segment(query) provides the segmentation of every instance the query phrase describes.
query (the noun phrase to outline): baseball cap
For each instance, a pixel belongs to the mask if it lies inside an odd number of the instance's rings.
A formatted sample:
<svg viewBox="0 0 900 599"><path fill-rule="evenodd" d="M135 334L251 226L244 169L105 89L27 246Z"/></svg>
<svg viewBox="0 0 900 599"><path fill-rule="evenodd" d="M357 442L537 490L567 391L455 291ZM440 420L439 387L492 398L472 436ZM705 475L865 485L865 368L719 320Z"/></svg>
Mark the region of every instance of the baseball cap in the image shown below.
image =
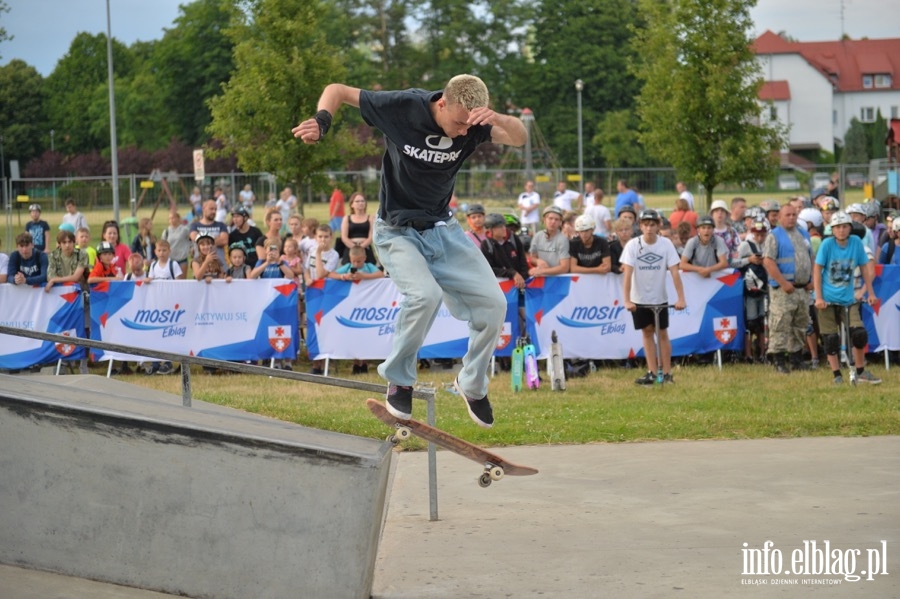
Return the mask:
<svg viewBox="0 0 900 599"><path fill-rule="evenodd" d="M713 219L709 216L702 216L697 219L697 223L696 225L698 228L702 226L707 226L714 227L715 225Z"/></svg>
<svg viewBox="0 0 900 599"><path fill-rule="evenodd" d="M111 243L104 241L99 243L96 249L97 254L110 253L115 253L115 249Z"/></svg>
<svg viewBox="0 0 900 599"><path fill-rule="evenodd" d="M466 214L467 216L476 214L480 214L485 215L485 209L483 205L479 203L473 203L469 204L466 210Z"/></svg>
<svg viewBox="0 0 900 599"><path fill-rule="evenodd" d="M659 213L653 209L645 209L641 211L639 218L640 221L649 220L653 220L657 222L661 220Z"/></svg>
<svg viewBox="0 0 900 599"><path fill-rule="evenodd" d="M40 205L35 203L36 204L31 204L29 207L29 211L37 210L38 212L42 211L42 209Z"/></svg>
<svg viewBox="0 0 900 599"><path fill-rule="evenodd" d="M712 202L710 209L710 214L717 209L722 209L728 212L728 206L724 200L719 199Z"/></svg>
<svg viewBox="0 0 900 599"><path fill-rule="evenodd" d="M574 224L574 228L576 232L587 231L593 231L595 228L595 223L593 219L588 215L581 215L576 219Z"/></svg>
<svg viewBox="0 0 900 599"><path fill-rule="evenodd" d="M543 209L542 216L546 216L547 214L552 213L560 216L560 217L564 216L562 210L558 207L554 205L550 205Z"/></svg>

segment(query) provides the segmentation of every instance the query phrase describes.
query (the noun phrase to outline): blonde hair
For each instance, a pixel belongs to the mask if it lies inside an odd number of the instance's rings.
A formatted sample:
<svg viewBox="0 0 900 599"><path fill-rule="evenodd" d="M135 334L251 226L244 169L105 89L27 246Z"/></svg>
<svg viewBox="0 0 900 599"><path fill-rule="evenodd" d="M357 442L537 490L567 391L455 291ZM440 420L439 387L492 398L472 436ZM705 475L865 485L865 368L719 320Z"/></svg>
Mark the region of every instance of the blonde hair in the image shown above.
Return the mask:
<svg viewBox="0 0 900 599"><path fill-rule="evenodd" d="M443 90L443 96L448 104L461 104L468 112L475 108L487 106L489 101L489 94L486 86L482 80L474 75L462 74L451 78Z"/></svg>

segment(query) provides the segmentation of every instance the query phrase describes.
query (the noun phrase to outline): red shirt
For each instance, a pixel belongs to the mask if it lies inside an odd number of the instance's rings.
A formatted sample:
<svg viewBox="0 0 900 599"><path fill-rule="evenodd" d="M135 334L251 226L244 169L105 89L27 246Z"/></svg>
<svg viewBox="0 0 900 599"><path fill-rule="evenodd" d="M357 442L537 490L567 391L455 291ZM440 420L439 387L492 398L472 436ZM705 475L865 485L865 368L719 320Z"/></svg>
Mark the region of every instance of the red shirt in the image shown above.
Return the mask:
<svg viewBox="0 0 900 599"><path fill-rule="evenodd" d="M329 211L329 218L342 217L345 215L344 208L344 204L345 200L344 195L339 188L335 188L330 198Z"/></svg>

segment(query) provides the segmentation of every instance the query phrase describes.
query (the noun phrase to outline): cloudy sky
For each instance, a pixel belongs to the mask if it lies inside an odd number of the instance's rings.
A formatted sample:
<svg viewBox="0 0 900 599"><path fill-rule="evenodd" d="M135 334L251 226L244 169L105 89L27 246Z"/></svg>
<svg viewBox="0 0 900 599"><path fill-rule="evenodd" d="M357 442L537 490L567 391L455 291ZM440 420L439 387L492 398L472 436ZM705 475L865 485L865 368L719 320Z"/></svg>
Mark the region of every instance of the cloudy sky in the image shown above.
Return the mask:
<svg viewBox="0 0 900 599"><path fill-rule="evenodd" d="M0 23L15 39L0 44L0 65L18 57L33 66L44 76L50 75L57 62L66 52L75 35L80 32L106 33L106 0L4 0L11 10L0 15ZM900 36L900 4L895 0L759 0L752 14L758 35L766 30L784 31L794 38L803 41L838 40L843 32L853 38L880 38ZM113 37L129 46L133 41L159 39L179 14L179 6L189 0L109 0ZM841 17L843 6L843 28Z"/></svg>

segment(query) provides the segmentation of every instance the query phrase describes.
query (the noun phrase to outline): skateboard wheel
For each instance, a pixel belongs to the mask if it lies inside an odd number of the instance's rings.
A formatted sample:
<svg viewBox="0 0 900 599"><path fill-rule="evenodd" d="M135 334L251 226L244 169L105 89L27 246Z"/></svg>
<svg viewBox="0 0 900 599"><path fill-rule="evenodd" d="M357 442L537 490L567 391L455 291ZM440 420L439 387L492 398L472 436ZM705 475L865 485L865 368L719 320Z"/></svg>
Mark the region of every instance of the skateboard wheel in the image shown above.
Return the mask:
<svg viewBox="0 0 900 599"><path fill-rule="evenodd" d="M392 435L387 436L386 440L391 443L391 444L396 445L398 444L399 440L396 436L397 435L390 434Z"/></svg>
<svg viewBox="0 0 900 599"><path fill-rule="evenodd" d="M411 430L407 427L402 426L398 426L397 430L395 434L398 440L404 440L408 439L411 435Z"/></svg>
<svg viewBox="0 0 900 599"><path fill-rule="evenodd" d="M485 488L489 487L492 483L492 479L490 475L486 472L481 475L478 479L478 483L480 487Z"/></svg>
<svg viewBox="0 0 900 599"><path fill-rule="evenodd" d="M498 466L493 466L486 472L492 480L496 481L501 479L504 475L504 471L502 467Z"/></svg>

